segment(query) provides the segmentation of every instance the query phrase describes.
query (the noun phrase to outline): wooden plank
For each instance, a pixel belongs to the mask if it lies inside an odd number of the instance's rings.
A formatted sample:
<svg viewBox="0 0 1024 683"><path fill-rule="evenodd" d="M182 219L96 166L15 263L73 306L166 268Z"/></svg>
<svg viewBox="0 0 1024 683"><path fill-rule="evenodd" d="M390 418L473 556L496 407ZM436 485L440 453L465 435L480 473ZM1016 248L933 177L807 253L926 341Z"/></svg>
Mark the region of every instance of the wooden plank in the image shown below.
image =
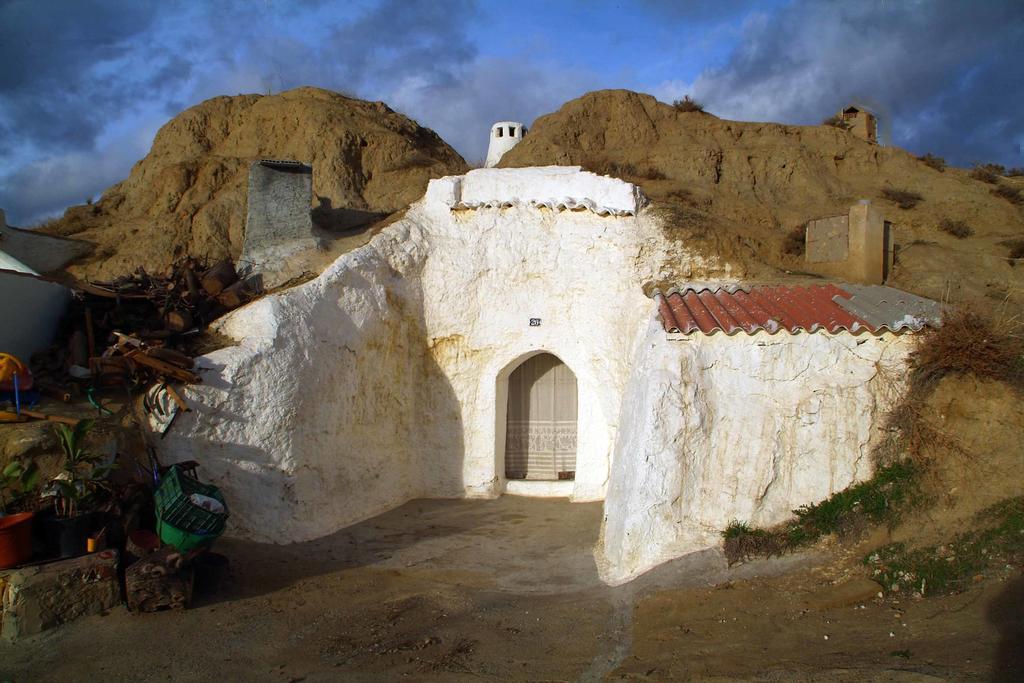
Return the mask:
<svg viewBox="0 0 1024 683"><path fill-rule="evenodd" d="M20 412L25 416L36 419L45 420L76 426L80 420L75 418L51 414L48 414L23 408Z"/></svg>
<svg viewBox="0 0 1024 683"><path fill-rule="evenodd" d="M202 380L198 374L163 361L149 356L144 352L137 350L133 350L126 353L125 356L135 363L151 369L164 376L173 378L188 383L200 383Z"/></svg>
<svg viewBox="0 0 1024 683"><path fill-rule="evenodd" d="M186 412L190 410L188 405L178 393L171 384L164 384L165 387L169 395L179 407L182 412Z"/></svg>

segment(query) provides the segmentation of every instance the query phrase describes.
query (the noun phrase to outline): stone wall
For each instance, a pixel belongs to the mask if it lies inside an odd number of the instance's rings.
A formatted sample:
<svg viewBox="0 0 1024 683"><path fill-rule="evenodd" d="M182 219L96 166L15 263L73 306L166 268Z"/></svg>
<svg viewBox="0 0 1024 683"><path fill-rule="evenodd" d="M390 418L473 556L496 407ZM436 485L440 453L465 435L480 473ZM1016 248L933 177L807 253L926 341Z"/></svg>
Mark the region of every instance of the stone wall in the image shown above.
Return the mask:
<svg viewBox="0 0 1024 683"><path fill-rule="evenodd" d="M813 220L806 225L806 240L805 261L809 270L819 274L854 283L880 285L884 283L891 269L893 256L890 229L881 211L872 205L869 200L862 200L850 208L848 214Z"/></svg>
<svg viewBox="0 0 1024 683"><path fill-rule="evenodd" d="M117 570L118 553L112 549L75 558L15 569L0 571L0 632L5 639L15 640L39 633L84 616L100 614L120 603L120 589Z"/></svg>
<svg viewBox="0 0 1024 683"><path fill-rule="evenodd" d="M313 178L311 167L295 161L262 160L251 164L248 178L247 211L244 242L240 260L243 266L251 266L254 272L263 273L267 286L275 286L298 274L288 258L298 252L316 247L319 241L314 237L311 213Z"/></svg>

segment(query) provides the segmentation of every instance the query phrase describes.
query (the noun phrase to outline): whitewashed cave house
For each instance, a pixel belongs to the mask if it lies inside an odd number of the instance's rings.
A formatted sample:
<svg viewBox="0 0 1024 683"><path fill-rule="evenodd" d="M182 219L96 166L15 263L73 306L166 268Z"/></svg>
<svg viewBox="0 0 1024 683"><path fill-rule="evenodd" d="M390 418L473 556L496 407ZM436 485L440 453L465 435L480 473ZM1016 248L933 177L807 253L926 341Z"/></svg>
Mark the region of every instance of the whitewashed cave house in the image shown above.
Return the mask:
<svg viewBox="0 0 1024 683"><path fill-rule="evenodd" d="M604 501L604 524L595 556L604 581L619 584L671 558L718 545L720 531L734 518L765 525L785 520L793 508L822 499L872 474L870 453L894 390L887 367L897 372L910 347L909 333L937 316L933 303L885 287L835 285L746 287L728 282L726 267L665 238L661 223L633 184L569 167L487 168L431 181L424 197L364 246L340 257L316 279L236 309L216 324L234 343L198 359L205 383L187 388L192 411L182 414L161 446L165 461L196 459L232 502L232 534L280 544L320 537L419 497L563 496L572 501ZM685 280L672 290L652 291L652 284L673 276Z"/></svg>

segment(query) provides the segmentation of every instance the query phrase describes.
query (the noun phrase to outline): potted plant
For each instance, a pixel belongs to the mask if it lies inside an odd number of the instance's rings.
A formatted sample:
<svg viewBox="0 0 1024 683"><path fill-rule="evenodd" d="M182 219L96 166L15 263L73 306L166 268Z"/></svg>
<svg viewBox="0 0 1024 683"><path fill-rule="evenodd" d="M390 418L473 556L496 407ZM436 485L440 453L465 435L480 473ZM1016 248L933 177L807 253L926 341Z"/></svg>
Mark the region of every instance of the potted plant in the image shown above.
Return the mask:
<svg viewBox="0 0 1024 683"><path fill-rule="evenodd" d="M63 471L53 480L54 509L51 517L46 521L47 531L47 544L51 553L61 557L73 557L86 552L87 539L94 526L95 513L110 487L105 478L116 465L103 462L104 458L89 451L85 445L85 438L94 424L94 420L80 420L73 429L63 424L56 425L57 436L64 455Z"/></svg>
<svg viewBox="0 0 1024 683"><path fill-rule="evenodd" d="M2 511L0 518L0 569L16 566L30 560L32 555L32 520L34 513L31 509L31 501L38 486L39 472L37 465L33 462L26 465L20 460L15 460L7 464L0 473L0 504Z"/></svg>

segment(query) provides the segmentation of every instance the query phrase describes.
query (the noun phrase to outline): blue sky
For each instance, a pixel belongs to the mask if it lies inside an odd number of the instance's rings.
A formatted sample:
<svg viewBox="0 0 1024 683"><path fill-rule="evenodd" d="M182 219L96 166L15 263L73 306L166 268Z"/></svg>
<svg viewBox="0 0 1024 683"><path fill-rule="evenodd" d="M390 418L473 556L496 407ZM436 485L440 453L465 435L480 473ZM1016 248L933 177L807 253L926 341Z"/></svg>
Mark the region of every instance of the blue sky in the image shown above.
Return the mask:
<svg viewBox="0 0 1024 683"><path fill-rule="evenodd" d="M592 89L625 88L651 93L666 102L690 93L723 118L814 124L852 100L878 109L891 142L917 153L931 151L960 166L983 160L1023 167L1024 135L1024 3L1017 0L803 0L688 2L681 1L397 0L217 0L0 0L0 203L13 224L27 225L94 196L123 178L148 149L156 130L174 114L209 97L314 85L384 102L434 129L471 162L483 158L489 123L504 118L527 122Z"/></svg>

